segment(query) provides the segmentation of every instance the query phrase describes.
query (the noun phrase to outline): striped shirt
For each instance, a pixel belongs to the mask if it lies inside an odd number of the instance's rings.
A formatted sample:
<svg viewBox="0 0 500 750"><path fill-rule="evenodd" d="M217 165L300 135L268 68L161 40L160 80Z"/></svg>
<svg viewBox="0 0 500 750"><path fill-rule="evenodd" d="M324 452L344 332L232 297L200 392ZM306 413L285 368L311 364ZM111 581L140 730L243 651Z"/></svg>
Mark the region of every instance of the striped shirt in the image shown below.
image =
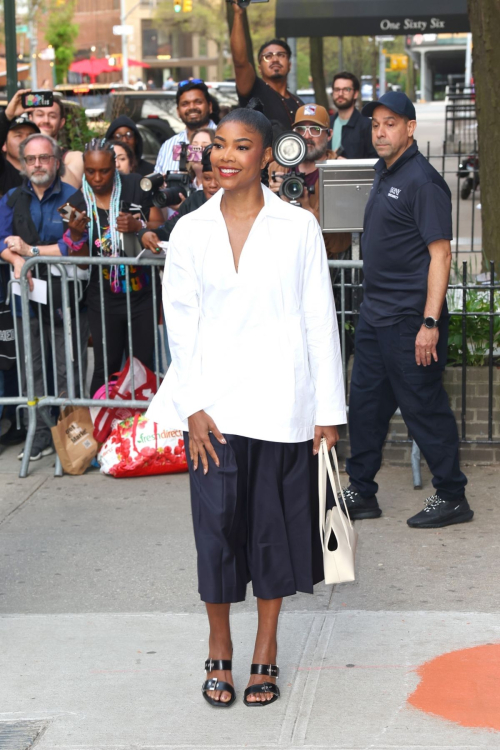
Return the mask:
<svg viewBox="0 0 500 750"><path fill-rule="evenodd" d="M161 147L157 159L154 172L165 175L169 171L178 170L179 166L179 162L172 159L174 146L180 144L189 142L188 133L187 129L169 138ZM214 129L217 127L215 123L210 120L207 127Z"/></svg>

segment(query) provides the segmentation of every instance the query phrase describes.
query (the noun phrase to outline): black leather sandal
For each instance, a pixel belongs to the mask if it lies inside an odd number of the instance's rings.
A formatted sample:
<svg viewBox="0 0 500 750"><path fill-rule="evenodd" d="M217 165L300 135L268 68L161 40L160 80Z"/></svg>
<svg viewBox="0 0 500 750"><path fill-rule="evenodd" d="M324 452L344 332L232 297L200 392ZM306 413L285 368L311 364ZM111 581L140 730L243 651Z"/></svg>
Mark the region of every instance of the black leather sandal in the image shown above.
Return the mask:
<svg viewBox="0 0 500 750"><path fill-rule="evenodd" d="M245 689L243 701L245 705L250 707L259 706L266 706L276 701L280 696L279 688L275 684L268 682L263 682L265 683L252 685ZM252 664L250 674L266 675L279 678L279 670L278 666L270 664L266 665L262 664ZM269 700L265 701L247 701L247 697L252 694L263 693L272 693L273 697Z"/></svg>
<svg viewBox="0 0 500 750"><path fill-rule="evenodd" d="M228 708L235 702L236 698L234 687L225 681L221 681L216 678L206 679L202 686L202 692L205 699L210 705L217 707ZM207 673L214 670L227 671L232 671L232 660L219 660L207 659L205 663L205 670ZM217 700L207 695L207 692L217 690L228 692L231 696L230 701L225 701Z"/></svg>

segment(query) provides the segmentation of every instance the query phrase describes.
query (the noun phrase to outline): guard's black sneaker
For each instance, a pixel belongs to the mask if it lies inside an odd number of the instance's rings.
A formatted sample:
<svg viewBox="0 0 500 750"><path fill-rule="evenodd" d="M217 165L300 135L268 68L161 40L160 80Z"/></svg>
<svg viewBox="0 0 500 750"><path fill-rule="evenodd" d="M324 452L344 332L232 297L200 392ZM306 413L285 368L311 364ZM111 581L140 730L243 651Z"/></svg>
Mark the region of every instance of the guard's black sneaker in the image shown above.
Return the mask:
<svg viewBox="0 0 500 750"><path fill-rule="evenodd" d="M352 520L358 520L376 518L382 516L382 511L378 504L376 496L372 496L369 498L363 498L355 489L351 484L349 487L343 489L344 496L346 501L349 514ZM340 493L337 500L338 507L343 508L343 502Z"/></svg>
<svg viewBox="0 0 500 750"><path fill-rule="evenodd" d="M454 501L445 501L436 494L426 499L425 504L425 508L407 521L408 525L413 528L439 528L455 524L467 522L472 520L474 513L471 509L465 496L460 500Z"/></svg>

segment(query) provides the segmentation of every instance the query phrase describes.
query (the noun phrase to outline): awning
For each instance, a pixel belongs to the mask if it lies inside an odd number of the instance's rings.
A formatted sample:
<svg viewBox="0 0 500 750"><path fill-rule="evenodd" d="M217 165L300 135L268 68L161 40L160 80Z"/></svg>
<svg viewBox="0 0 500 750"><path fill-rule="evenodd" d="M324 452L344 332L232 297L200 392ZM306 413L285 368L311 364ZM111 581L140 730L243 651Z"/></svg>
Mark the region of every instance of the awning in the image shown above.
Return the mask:
<svg viewBox="0 0 500 750"><path fill-rule="evenodd" d="M467 0L277 0L276 31L278 37L408 35L431 33L461 33L470 31L467 12Z"/></svg>

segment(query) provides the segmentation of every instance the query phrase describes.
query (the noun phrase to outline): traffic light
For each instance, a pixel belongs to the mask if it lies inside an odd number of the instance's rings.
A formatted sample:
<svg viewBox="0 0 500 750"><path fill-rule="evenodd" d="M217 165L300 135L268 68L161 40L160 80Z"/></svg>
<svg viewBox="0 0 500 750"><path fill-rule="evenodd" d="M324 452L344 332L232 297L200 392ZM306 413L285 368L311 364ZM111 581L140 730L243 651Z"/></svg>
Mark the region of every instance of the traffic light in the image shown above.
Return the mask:
<svg viewBox="0 0 500 750"><path fill-rule="evenodd" d="M193 4L192 0L183 0L182 8L183 12L191 12L193 8Z"/></svg>
<svg viewBox="0 0 500 750"><path fill-rule="evenodd" d="M181 12L182 9L182 5L180 1L174 0L174 12L177 13Z"/></svg>

